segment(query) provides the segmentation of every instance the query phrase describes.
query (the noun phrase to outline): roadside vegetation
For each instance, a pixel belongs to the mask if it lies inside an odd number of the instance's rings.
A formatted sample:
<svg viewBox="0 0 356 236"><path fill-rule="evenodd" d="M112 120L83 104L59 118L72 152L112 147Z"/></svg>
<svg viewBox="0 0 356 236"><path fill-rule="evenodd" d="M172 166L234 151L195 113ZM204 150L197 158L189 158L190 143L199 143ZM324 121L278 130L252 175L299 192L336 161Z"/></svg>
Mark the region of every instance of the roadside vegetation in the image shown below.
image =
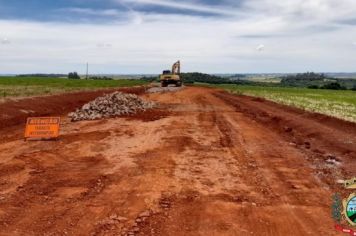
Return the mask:
<svg viewBox="0 0 356 236"><path fill-rule="evenodd" d="M271 78L267 81L261 82L263 80L251 80L243 76L223 77L198 73L189 73L183 74L184 82L194 84L198 86L210 86L223 88L233 93L241 95L246 95L260 97L279 103L300 108L306 110L323 114L354 122L356 122L356 79L350 78L335 78L318 73L308 72L306 73L296 74Z"/></svg>
<svg viewBox="0 0 356 236"><path fill-rule="evenodd" d="M40 95L56 94L60 93L76 91L89 90L101 89L105 88L126 87L146 84L146 82L142 80L134 79L122 79L118 80L96 79L91 80L77 79L58 78L48 77L26 77L22 76L20 77L0 77L0 98L18 97L22 97Z"/></svg>
<svg viewBox="0 0 356 236"><path fill-rule="evenodd" d="M316 89L348 90L356 90L356 79L352 78L346 79L348 78L337 78L329 77L323 74L316 73L310 72L298 74L286 75L288 76L271 77L269 76L265 78L249 77L245 75L239 75L224 76L212 75L194 72L195 73L182 73L181 76L186 84L202 83L215 84L225 84L248 85L254 85L268 87L294 87Z"/></svg>
<svg viewBox="0 0 356 236"><path fill-rule="evenodd" d="M223 88L235 94L260 97L279 103L304 109L306 110L323 114L354 122L356 122L356 92L354 91L319 89L314 89L291 87L273 87L259 86L237 85L232 85L215 85L218 87Z"/></svg>
<svg viewBox="0 0 356 236"><path fill-rule="evenodd" d="M342 78L344 79L329 77L324 74L315 73L311 72L306 72L308 73L304 73L298 74L285 76L281 77L281 82L279 83L283 86L292 87L307 87L311 89L322 89L343 90L352 89L356 88L356 79L352 79Z"/></svg>

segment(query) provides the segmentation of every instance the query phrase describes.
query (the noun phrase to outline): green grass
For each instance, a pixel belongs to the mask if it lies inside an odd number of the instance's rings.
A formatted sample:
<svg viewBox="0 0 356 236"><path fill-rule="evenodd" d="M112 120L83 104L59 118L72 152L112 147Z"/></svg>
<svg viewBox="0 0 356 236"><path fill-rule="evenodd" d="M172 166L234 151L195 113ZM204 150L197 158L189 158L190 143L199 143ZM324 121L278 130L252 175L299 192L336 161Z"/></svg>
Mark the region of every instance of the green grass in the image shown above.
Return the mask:
<svg viewBox="0 0 356 236"><path fill-rule="evenodd" d="M247 79L249 80L248 81L256 82L265 83L280 83L281 81L281 79L279 78L274 78L258 77L251 77Z"/></svg>
<svg viewBox="0 0 356 236"><path fill-rule="evenodd" d="M328 115L350 121L356 122L356 91L326 90L316 89L276 87L251 86L241 85L217 85L217 87L223 88L233 93L266 98L267 99L279 103L304 109L310 111Z"/></svg>
<svg viewBox="0 0 356 236"><path fill-rule="evenodd" d="M0 98L33 96L38 95L55 94L59 93L76 91L101 89L105 88L126 87L145 84L146 82L139 80L126 79L114 80L71 80L63 78L51 78L29 77L0 77Z"/></svg>

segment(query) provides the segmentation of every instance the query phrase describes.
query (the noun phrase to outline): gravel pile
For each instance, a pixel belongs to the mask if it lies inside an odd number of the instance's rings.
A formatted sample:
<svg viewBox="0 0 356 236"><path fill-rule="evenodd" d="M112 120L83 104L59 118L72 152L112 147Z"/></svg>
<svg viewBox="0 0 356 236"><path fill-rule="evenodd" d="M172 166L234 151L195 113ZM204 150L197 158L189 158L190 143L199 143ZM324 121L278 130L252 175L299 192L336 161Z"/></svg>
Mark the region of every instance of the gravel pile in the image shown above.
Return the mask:
<svg viewBox="0 0 356 236"><path fill-rule="evenodd" d="M113 117L123 115L134 114L154 107L155 104L152 102L148 102L133 94L130 94L118 92L114 92L114 93L99 97L92 101L82 106L82 108L78 109L74 112L68 114L72 121L91 120Z"/></svg>
<svg viewBox="0 0 356 236"><path fill-rule="evenodd" d="M152 87L147 90L148 93L158 93L171 92L175 92L183 89L185 87Z"/></svg>

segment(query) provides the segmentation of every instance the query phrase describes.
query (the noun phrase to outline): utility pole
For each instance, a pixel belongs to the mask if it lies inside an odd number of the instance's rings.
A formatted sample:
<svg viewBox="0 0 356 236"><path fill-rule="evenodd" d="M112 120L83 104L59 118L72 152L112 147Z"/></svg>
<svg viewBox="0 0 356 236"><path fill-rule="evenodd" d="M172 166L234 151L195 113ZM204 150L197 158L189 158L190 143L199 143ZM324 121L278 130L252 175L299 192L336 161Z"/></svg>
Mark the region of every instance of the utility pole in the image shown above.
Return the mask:
<svg viewBox="0 0 356 236"><path fill-rule="evenodd" d="M86 67L86 80L88 80L88 76L89 64L87 62Z"/></svg>

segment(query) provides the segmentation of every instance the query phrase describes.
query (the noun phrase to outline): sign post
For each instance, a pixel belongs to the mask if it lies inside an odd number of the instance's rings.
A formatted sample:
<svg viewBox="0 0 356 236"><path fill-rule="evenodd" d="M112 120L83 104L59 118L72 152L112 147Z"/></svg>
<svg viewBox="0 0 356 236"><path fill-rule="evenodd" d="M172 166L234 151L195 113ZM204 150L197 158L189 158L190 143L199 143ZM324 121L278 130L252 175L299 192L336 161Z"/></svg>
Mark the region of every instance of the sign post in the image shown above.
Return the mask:
<svg viewBox="0 0 356 236"><path fill-rule="evenodd" d="M26 139L24 140L31 139L57 139L59 136L60 121L60 117L31 117L27 119L27 120L24 138Z"/></svg>

